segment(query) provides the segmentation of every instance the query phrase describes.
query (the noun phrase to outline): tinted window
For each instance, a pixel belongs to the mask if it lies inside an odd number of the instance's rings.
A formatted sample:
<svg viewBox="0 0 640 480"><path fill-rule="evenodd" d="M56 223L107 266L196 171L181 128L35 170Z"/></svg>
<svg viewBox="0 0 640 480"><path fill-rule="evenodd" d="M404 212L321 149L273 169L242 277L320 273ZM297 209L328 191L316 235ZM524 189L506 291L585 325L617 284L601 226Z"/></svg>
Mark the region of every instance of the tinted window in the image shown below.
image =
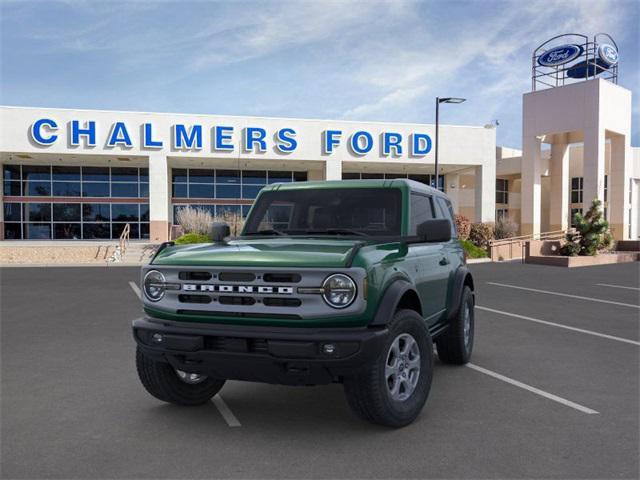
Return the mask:
<svg viewBox="0 0 640 480"><path fill-rule="evenodd" d="M83 220L88 221L110 221L110 204L96 204L84 203L83 206Z"/></svg>
<svg viewBox="0 0 640 480"><path fill-rule="evenodd" d="M82 177L83 181L109 181L109 167L82 167Z"/></svg>
<svg viewBox="0 0 640 480"><path fill-rule="evenodd" d="M59 180L73 180L80 181L80 167L66 167L54 166L52 169L53 173L52 175L54 181Z"/></svg>
<svg viewBox="0 0 640 480"><path fill-rule="evenodd" d="M417 232L417 226L427 220L434 218L434 213L432 201L430 196L415 193L411 193L410 221L410 235L415 235Z"/></svg>
<svg viewBox="0 0 640 480"><path fill-rule="evenodd" d="M451 232L452 238L457 238L457 233L455 228L455 224L453 208L451 203L449 200L439 197L438 196L436 200L439 206L441 212L441 216L449 220L451 225Z"/></svg>
<svg viewBox="0 0 640 480"><path fill-rule="evenodd" d="M402 195L399 189L368 188L356 189L323 189L284 191L280 190L267 192L261 195L253 208L245 229L245 234L273 228L276 223L287 233L294 235L323 234L332 234L333 229L349 230L375 236L401 235L401 225Z"/></svg>
<svg viewBox="0 0 640 480"><path fill-rule="evenodd" d="M80 221L80 204L53 204L53 221Z"/></svg>
<svg viewBox="0 0 640 480"><path fill-rule="evenodd" d="M18 165L4 165L3 168L3 176L4 180L17 180L19 181L21 179L20 174L20 166Z"/></svg>
<svg viewBox="0 0 640 480"><path fill-rule="evenodd" d="M43 166L23 165L22 171L23 179L26 180L51 180L50 166Z"/></svg>

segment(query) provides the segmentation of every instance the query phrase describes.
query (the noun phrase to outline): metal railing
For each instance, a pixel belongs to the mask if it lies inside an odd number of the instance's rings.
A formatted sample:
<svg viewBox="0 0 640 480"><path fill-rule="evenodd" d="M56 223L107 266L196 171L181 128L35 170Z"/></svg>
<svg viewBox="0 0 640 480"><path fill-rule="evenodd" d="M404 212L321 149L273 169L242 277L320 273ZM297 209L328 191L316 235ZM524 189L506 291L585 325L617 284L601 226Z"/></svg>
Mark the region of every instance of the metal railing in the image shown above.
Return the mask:
<svg viewBox="0 0 640 480"><path fill-rule="evenodd" d="M495 240L490 241L489 243L491 258L494 262L497 259L493 257L499 256L497 251L499 246L501 251L508 251L507 257L510 259L519 258L525 259L525 249L526 243L532 241L555 240L564 239L569 232L575 232L575 229L571 228L572 229L550 231Z"/></svg>
<svg viewBox="0 0 640 480"><path fill-rule="evenodd" d="M124 228L119 238L119 248L121 257L124 257L125 252L127 247L128 247L130 240L130 228L131 228L129 223L127 223Z"/></svg>

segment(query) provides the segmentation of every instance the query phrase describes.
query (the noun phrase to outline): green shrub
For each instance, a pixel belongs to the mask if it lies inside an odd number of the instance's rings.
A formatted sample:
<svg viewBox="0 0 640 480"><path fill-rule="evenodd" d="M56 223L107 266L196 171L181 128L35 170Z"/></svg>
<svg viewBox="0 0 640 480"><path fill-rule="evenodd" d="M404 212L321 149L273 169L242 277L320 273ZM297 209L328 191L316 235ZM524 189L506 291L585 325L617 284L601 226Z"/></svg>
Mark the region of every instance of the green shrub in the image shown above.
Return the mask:
<svg viewBox="0 0 640 480"><path fill-rule="evenodd" d="M469 219L463 215L455 214L454 218L459 239L464 240L468 240L471 228L471 223Z"/></svg>
<svg viewBox="0 0 640 480"><path fill-rule="evenodd" d="M609 225L603 215L600 200L594 199L591 206L586 214L576 213L574 216L574 222L576 225L576 233L570 232L566 235L566 243L562 246L560 251L561 255L572 256L595 256L601 251L610 248L613 242L613 238L609 231Z"/></svg>
<svg viewBox="0 0 640 480"><path fill-rule="evenodd" d="M461 240L460 242L464 249L467 254L467 257L472 259L481 258L486 258L488 255L486 251L474 245L471 241L467 240Z"/></svg>
<svg viewBox="0 0 640 480"><path fill-rule="evenodd" d="M175 240L175 244L180 245L190 244L207 243L211 243L210 236L196 233L188 233L181 236Z"/></svg>
<svg viewBox="0 0 640 480"><path fill-rule="evenodd" d="M488 251L489 242L495 238L494 233L495 226L493 222L488 222L484 223L473 223L470 230L469 239L474 245Z"/></svg>

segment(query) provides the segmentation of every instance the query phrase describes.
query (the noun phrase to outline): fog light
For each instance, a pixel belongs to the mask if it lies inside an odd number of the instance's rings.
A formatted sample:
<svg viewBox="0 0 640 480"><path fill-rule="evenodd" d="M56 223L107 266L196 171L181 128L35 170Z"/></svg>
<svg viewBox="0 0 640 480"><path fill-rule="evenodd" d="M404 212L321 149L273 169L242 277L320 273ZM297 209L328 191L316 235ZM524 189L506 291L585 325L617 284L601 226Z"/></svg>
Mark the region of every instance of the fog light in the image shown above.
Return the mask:
<svg viewBox="0 0 640 480"><path fill-rule="evenodd" d="M163 340L163 336L161 334L157 333L155 333L152 337L152 341L155 343L162 343Z"/></svg>
<svg viewBox="0 0 640 480"><path fill-rule="evenodd" d="M336 350L336 345L334 344L324 344L323 347L323 352L327 354L333 354Z"/></svg>

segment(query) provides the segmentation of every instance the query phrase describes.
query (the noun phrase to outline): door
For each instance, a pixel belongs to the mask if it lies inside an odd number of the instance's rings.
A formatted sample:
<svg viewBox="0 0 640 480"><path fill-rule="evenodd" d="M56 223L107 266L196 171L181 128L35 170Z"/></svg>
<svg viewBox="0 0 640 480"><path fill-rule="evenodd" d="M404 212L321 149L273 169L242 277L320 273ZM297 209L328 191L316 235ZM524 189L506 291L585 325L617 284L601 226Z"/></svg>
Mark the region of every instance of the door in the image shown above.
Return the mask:
<svg viewBox="0 0 640 480"><path fill-rule="evenodd" d="M410 247L408 258L412 265L416 285L423 307L423 314L429 325L437 323L445 312L446 306L449 275L449 261L444 245L439 243L413 243ZM411 196L410 217L410 235L415 235L417 231L417 225L429 219L435 218L435 210L432 197L424 194L412 192Z"/></svg>

